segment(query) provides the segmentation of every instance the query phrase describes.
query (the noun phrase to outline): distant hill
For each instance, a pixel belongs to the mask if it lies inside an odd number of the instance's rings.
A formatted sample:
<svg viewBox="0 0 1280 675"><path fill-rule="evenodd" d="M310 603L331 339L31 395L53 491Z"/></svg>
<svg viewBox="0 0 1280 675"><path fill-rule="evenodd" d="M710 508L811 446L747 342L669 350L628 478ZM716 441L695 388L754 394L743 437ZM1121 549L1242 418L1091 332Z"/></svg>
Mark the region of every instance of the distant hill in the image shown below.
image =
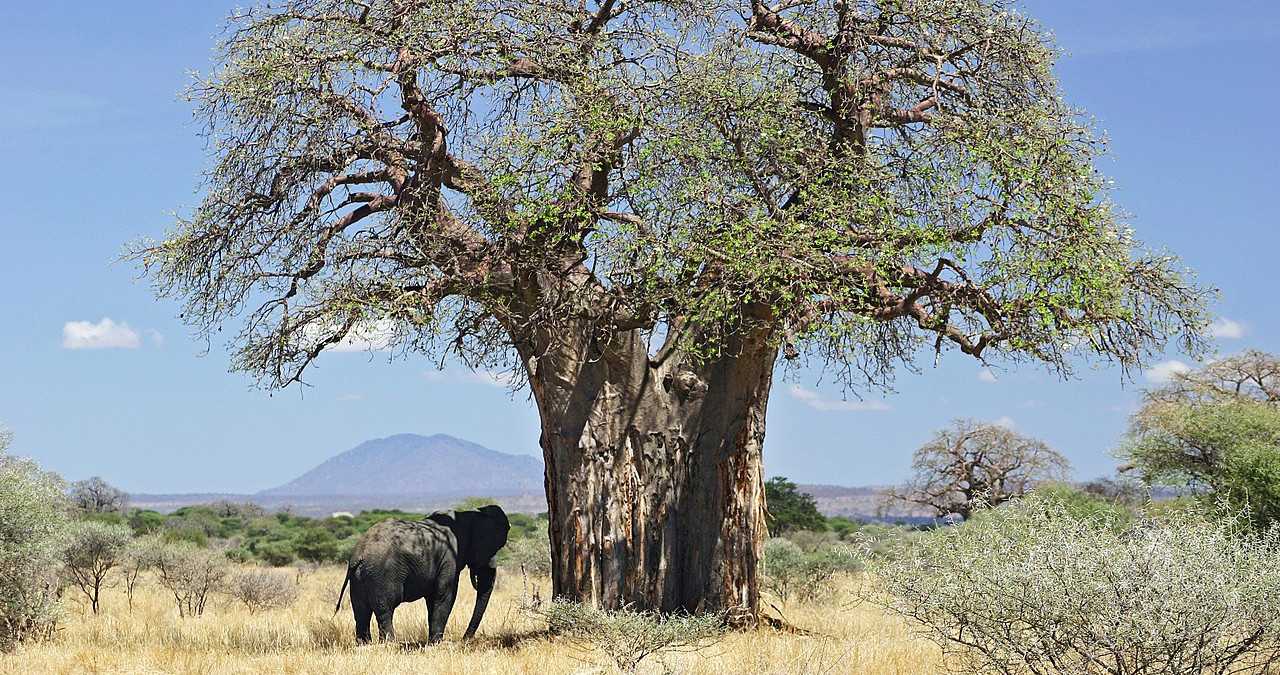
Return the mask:
<svg viewBox="0 0 1280 675"><path fill-rule="evenodd" d="M438 499L471 496L500 497L543 493L543 464L533 456L503 453L471 442L443 434L429 436L399 434L384 438L367 441L324 462L284 485L261 491L255 496L260 498L371 497L408 497Z"/></svg>
<svg viewBox="0 0 1280 675"><path fill-rule="evenodd" d="M546 510L542 460L532 456L504 453L445 434L430 435L400 434L364 442L327 460L285 484L250 495L224 494L132 494L133 505L167 512L183 506L219 501L252 502L272 511L286 509L302 515L327 515L332 512L392 508L423 512L451 506L465 496L492 497L510 511L532 513ZM819 510L827 516L842 515L860 519L912 520L928 514L908 508L882 513L879 508L884 487L849 487L829 485L799 485L799 489L815 496Z"/></svg>
<svg viewBox="0 0 1280 675"><path fill-rule="evenodd" d="M922 508L899 504L885 505L884 496L889 488L881 486L848 487L844 486L812 484L802 484L797 486L799 491L813 496L819 511L827 516L844 516L859 520L883 520L909 522L932 521L931 513Z"/></svg>

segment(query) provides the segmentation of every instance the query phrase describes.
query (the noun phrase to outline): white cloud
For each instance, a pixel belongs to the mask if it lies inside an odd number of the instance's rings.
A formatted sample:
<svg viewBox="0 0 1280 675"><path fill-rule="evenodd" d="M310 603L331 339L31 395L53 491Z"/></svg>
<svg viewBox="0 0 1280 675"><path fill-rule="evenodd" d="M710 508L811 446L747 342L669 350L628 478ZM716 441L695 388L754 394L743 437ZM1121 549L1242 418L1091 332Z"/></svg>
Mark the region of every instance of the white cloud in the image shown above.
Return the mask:
<svg viewBox="0 0 1280 675"><path fill-rule="evenodd" d="M887 403L877 400L865 400L861 401L837 400L825 398L818 392L796 385L791 385L789 392L791 397L816 410L823 411L887 411L891 409Z"/></svg>
<svg viewBox="0 0 1280 675"><path fill-rule="evenodd" d="M340 341L324 349L329 352L357 352L384 351L390 348L394 340L395 335L393 321L383 319L370 324L355 327Z"/></svg>
<svg viewBox="0 0 1280 675"><path fill-rule="evenodd" d="M124 322L118 322L105 317L96 323L85 321L72 321L64 323L62 345L66 349L136 349L142 344L138 334Z"/></svg>
<svg viewBox="0 0 1280 675"><path fill-rule="evenodd" d="M1009 430L1013 430L1016 429L1016 423L1010 416L1003 416L992 421L992 424L1002 427Z"/></svg>
<svg viewBox="0 0 1280 675"><path fill-rule="evenodd" d="M165 336L155 329L149 329L145 331L147 336L156 347L163 347L166 342Z"/></svg>
<svg viewBox="0 0 1280 675"><path fill-rule="evenodd" d="M1239 339L1244 337L1245 333L1245 328L1243 324L1225 317L1220 317L1211 324L1209 330L1211 336L1215 338L1224 339Z"/></svg>
<svg viewBox="0 0 1280 675"><path fill-rule="evenodd" d="M980 370L977 377L981 381L987 383L996 383L998 380L995 374L989 369L985 368Z"/></svg>
<svg viewBox="0 0 1280 675"><path fill-rule="evenodd" d="M1191 367L1185 363L1177 360L1170 360L1156 364L1145 371L1145 375L1148 381L1157 384L1162 384L1170 382L1176 374L1191 372Z"/></svg>

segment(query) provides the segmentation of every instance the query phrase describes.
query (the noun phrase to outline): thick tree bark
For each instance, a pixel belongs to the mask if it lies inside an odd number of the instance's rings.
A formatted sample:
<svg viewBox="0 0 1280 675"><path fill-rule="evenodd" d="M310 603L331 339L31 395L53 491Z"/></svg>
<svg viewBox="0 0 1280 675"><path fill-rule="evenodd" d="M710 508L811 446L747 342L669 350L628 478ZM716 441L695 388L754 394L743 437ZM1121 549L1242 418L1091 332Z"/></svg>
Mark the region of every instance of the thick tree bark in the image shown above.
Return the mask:
<svg viewBox="0 0 1280 675"><path fill-rule="evenodd" d="M731 339L723 356L700 360L678 352L657 363L639 332L610 334L607 340L560 340L534 360L524 355L541 418L555 595L607 608L633 607L660 611L727 612L731 623L754 623L759 610L758 566L765 529L761 451L776 348L762 331Z"/></svg>

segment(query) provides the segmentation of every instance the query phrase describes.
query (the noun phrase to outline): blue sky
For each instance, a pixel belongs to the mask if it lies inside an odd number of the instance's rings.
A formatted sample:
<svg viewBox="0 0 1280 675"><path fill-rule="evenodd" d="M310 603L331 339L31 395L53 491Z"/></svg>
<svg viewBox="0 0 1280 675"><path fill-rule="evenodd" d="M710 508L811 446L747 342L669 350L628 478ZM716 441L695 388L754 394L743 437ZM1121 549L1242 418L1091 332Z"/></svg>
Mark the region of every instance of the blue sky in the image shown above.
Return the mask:
<svg viewBox="0 0 1280 675"><path fill-rule="evenodd" d="M177 97L191 69L208 69L215 34L234 3L137 1L125 3L44 2L0 5L0 20L8 27L0 58L12 66L0 72L0 156L0 197L0 420L18 434L15 449L74 480L97 474L129 490L153 492L253 491L277 484L364 439L401 432L449 433L509 452L537 453L538 420L524 392L512 394L482 374L434 373L426 360L356 352L325 355L312 375L313 387L267 394L240 375L228 374L224 346L215 342L207 354L176 319L177 305L156 301L131 266L113 262L126 241L164 232L173 210L191 206L204 156L188 106ZM1280 244L1274 205L1280 182L1280 136L1275 130L1280 4L1267 0L1220 3L1180 0L1030 0L1023 7L1053 30L1070 54L1058 67L1070 100L1088 110L1111 137L1112 153L1102 168L1117 181L1115 195L1143 239L1180 254L1205 283L1221 289L1217 345L1224 354L1251 347L1280 352L1274 256ZM770 403L766 470L804 482L883 484L904 478L912 450L955 416L1004 421L1063 450L1082 479L1111 472L1110 455L1142 388L1171 367L1167 362L1126 384L1116 369L1082 370L1068 382L1033 367L984 373L975 362L953 355L936 367L925 354L918 374L901 372L893 393L867 392L864 403L847 402L814 371L777 383ZM1174 352L1162 361L1188 361Z"/></svg>

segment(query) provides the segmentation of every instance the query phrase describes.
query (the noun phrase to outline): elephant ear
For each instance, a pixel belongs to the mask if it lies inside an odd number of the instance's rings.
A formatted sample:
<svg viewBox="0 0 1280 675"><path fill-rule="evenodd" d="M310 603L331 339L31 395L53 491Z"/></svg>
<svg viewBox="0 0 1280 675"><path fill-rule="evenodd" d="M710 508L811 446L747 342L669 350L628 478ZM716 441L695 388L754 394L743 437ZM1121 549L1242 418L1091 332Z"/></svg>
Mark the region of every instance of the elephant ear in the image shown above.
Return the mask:
<svg viewBox="0 0 1280 675"><path fill-rule="evenodd" d="M509 521L504 511L498 505L488 505L474 512L474 517L470 518L470 545L466 564L473 566L490 567L494 566L494 559L500 549L506 544L510 528Z"/></svg>

